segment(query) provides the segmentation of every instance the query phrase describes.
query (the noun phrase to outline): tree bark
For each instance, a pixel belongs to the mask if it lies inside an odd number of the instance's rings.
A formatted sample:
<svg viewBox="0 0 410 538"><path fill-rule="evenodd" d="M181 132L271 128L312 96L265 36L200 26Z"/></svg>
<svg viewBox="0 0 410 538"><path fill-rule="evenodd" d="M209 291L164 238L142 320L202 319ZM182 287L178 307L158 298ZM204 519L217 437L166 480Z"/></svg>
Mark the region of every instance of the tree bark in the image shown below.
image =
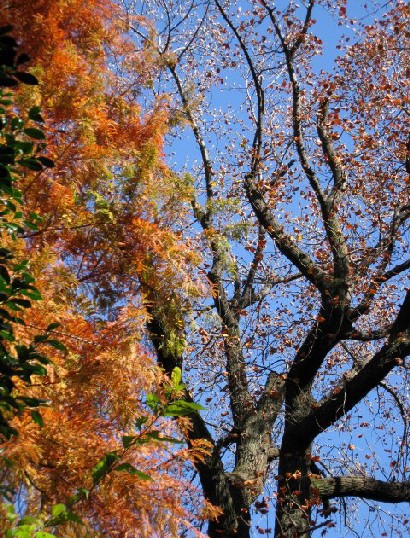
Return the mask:
<svg viewBox="0 0 410 538"><path fill-rule="evenodd" d="M410 501L410 481L400 482L388 482L360 476L344 476L342 477L336 477L321 479L312 479L311 482L312 491L317 493L321 498L354 497L358 497L386 503L398 503Z"/></svg>
<svg viewBox="0 0 410 538"><path fill-rule="evenodd" d="M275 528L275 538L293 538L301 536L309 536L311 507L310 509L310 499L311 495L309 474L311 461L310 450L304 450L300 451L296 449L291 452L281 452L279 463L278 493L277 502Z"/></svg>

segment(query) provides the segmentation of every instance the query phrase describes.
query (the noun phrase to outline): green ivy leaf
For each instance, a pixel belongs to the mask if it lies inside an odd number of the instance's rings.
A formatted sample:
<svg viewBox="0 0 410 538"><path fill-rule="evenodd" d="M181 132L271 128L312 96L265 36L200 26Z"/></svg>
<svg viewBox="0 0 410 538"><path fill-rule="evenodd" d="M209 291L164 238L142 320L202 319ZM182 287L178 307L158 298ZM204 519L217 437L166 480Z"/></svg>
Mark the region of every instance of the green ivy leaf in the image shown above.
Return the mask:
<svg viewBox="0 0 410 538"><path fill-rule="evenodd" d="M33 287L30 287L30 289L23 289L19 290L19 293L28 297L33 300L42 300L42 296L40 292Z"/></svg>
<svg viewBox="0 0 410 538"><path fill-rule="evenodd" d="M55 349L56 349L63 352L67 352L67 349L65 345L58 340L50 339L51 340L47 340L43 343L49 345Z"/></svg>
<svg viewBox="0 0 410 538"><path fill-rule="evenodd" d="M146 403L149 408L155 413L158 409L160 402L159 398L154 394L150 393L148 395L147 393Z"/></svg>
<svg viewBox="0 0 410 538"><path fill-rule="evenodd" d="M58 322L53 322L47 326L46 331L49 332L50 332L60 327L62 325Z"/></svg>
<svg viewBox="0 0 410 538"><path fill-rule="evenodd" d="M77 502L82 499L88 499L89 494L89 490L88 490L84 488L79 488L76 494L71 497L67 502L68 506L71 506Z"/></svg>
<svg viewBox="0 0 410 538"><path fill-rule="evenodd" d="M54 161L46 157L42 156L38 157L38 159L41 163L44 166L50 168L54 167Z"/></svg>
<svg viewBox="0 0 410 538"><path fill-rule="evenodd" d="M31 108L30 108L28 116L31 120L39 122L43 122L44 121L42 117L41 116L41 109L39 106L35 106Z"/></svg>
<svg viewBox="0 0 410 538"><path fill-rule="evenodd" d="M38 85L38 79L33 75L29 73L25 72L17 72L13 74L17 79L25 84L30 85Z"/></svg>
<svg viewBox="0 0 410 538"><path fill-rule="evenodd" d="M122 444L124 449L127 449L134 444L136 443L134 442L140 438L136 436L131 436L125 435L123 436L122 437Z"/></svg>
<svg viewBox="0 0 410 538"><path fill-rule="evenodd" d="M148 418L149 417L139 417L135 419L134 424L135 428L139 430L141 430L142 426L147 422Z"/></svg>
<svg viewBox="0 0 410 538"><path fill-rule="evenodd" d="M177 390L181 390L185 387L182 383L182 372L181 368L177 367L175 367L172 371L171 376L171 380L173 387L174 390L179 391Z"/></svg>
<svg viewBox="0 0 410 538"><path fill-rule="evenodd" d="M43 168L42 164L36 159L34 158L26 158L18 160L18 164L24 167L34 171L41 171Z"/></svg>

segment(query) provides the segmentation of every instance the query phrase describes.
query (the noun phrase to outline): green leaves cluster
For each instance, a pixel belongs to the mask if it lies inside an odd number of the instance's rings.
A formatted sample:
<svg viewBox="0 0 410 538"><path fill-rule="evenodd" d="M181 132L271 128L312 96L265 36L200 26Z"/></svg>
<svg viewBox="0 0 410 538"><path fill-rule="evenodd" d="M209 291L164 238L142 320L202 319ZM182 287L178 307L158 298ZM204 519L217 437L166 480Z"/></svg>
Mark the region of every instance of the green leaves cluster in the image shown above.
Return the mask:
<svg viewBox="0 0 410 538"><path fill-rule="evenodd" d="M12 36L8 35L12 29L12 26L8 25L0 28L0 87L12 87L17 86L19 82L30 85L37 85L38 83L36 77L29 73L20 71L19 67L30 59L26 53L18 54L18 47L16 41Z"/></svg>
<svg viewBox="0 0 410 538"><path fill-rule="evenodd" d="M201 410L205 410L205 408L198 404L181 399L175 399L176 395L185 389L185 386L182 382L182 370L177 366L171 373L171 378L167 385L164 387L165 395L168 401L166 404L162 403L159 397L154 394L147 394L147 405L154 413L164 417L175 417L188 416Z"/></svg>
<svg viewBox="0 0 410 538"><path fill-rule="evenodd" d="M138 417L135 421L135 428L139 432L135 435L124 435L122 438L123 451L113 451L106 454L103 459L99 461L92 471L93 482L95 486L106 476L112 471L122 471L132 475L138 476L141 480L153 480L149 475L137 469L129 463L120 463L121 459L131 448L154 442L161 443L181 444L185 441L171 437L162 435L159 430L149 428L145 430L144 427L148 421L148 417ZM169 402L164 404L157 395L148 393L146 403L153 413L153 419L160 417L175 417L186 416L196 413L200 410L206 410L201 405L186 401L182 399L173 399L176 395L185 389L185 385L182 382L182 372L180 368L176 367L173 371L170 380L165 388L165 395Z"/></svg>
<svg viewBox="0 0 410 538"><path fill-rule="evenodd" d="M23 209L23 197L16 185L18 179L25 169L41 171L46 167L53 166L53 162L41 154L47 146L42 142L46 137L39 127L43 121L39 107L32 107L28 113L28 124L17 115L13 99L13 92L3 88L16 87L19 82L34 85L39 83L32 74L19 71L19 66L30 58L24 54L18 55L16 41L8 34L12 27L0 28L0 236L1 240L0 249L0 438L8 439L17 432L9 423L15 413L21 413L26 407L36 408L45 403L42 399L13 395L16 377L29 385L32 375L45 375L49 359L39 351L39 346L46 344L62 351L66 348L61 343L50 336L52 332L59 324L50 324L44 334L36 336L31 344L24 344L17 341L15 335L15 327L24 323L21 314L31 307L31 301L37 301L43 297L35 286L35 280L30 273L29 260L16 260L13 244L19 235L28 230L36 230L40 218L35 212L25 216ZM32 415L35 422L41 426L42 420L40 413L34 409Z"/></svg>
<svg viewBox="0 0 410 538"><path fill-rule="evenodd" d="M16 513L13 505L10 504L5 507L7 521L11 523L13 527L5 531L5 538L56 538L54 534L49 533L43 530L45 525L41 518L37 517L26 516L20 519Z"/></svg>

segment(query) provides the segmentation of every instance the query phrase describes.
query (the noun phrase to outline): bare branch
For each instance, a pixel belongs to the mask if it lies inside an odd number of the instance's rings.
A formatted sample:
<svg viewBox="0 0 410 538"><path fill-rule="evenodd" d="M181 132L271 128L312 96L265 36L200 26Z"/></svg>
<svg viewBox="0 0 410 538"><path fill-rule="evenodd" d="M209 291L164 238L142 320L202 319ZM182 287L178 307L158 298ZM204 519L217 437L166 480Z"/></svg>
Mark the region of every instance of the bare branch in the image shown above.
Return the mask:
<svg viewBox="0 0 410 538"><path fill-rule="evenodd" d="M392 325L387 325L389 326L383 328L372 331L365 333L355 330L345 335L344 338L349 340L353 340L365 342L383 339L389 336Z"/></svg>
<svg viewBox="0 0 410 538"><path fill-rule="evenodd" d="M352 377L343 377L341 384L319 403L317 409L313 410L302 422L288 432L289 439L293 439L293 436L297 435L299 443L305 443L307 447L316 436L336 422L362 400L372 390L384 380L386 376L406 358L410 353L410 292L408 292L391 329L388 342L356 373L352 372Z"/></svg>
<svg viewBox="0 0 410 538"><path fill-rule="evenodd" d="M325 124L328 114L328 100L326 97L320 105L317 118L317 130L319 138L322 144L322 148L324 156L328 163L333 175L334 185L330 197L333 197L343 189L346 182L346 175L334 149L331 137L327 130Z"/></svg>
<svg viewBox="0 0 410 538"><path fill-rule="evenodd" d="M300 273L296 273L288 276L288 277L268 279L262 289L258 293L253 293L253 290L249 290L250 292L243 296L241 304L242 309L246 308L261 301L270 293L275 286L282 284L286 284L301 278L304 276Z"/></svg>
<svg viewBox="0 0 410 538"><path fill-rule="evenodd" d="M184 110L184 112L190 123L197 143L199 148L203 164L207 199L211 200L214 196L212 184L213 169L209 153L204 140L202 136L198 125L191 111L189 101L185 94L181 80L174 65L169 65L169 69L175 81L182 103ZM203 218L201 222L202 226L205 228L209 227L210 223L210 216L209 211L203 212Z"/></svg>
<svg viewBox="0 0 410 538"><path fill-rule="evenodd" d="M242 294L239 303L239 307L242 309L251 304L253 304L253 292L252 288L254 281L258 268L263 256L263 252L266 244L265 237L265 231L263 227L259 224L258 233L258 238L257 247L253 257L247 277L245 283L243 287Z"/></svg>
<svg viewBox="0 0 410 538"><path fill-rule="evenodd" d="M376 277L376 281L380 281L381 283L391 279L392 278L409 269L410 269L410 259L402 263L397 265L392 269L388 271L387 271L380 277L377 279Z"/></svg>
<svg viewBox="0 0 410 538"><path fill-rule="evenodd" d="M226 13L218 0L214 0L223 18L234 34L244 55L249 68L257 96L257 107L256 128L252 148L252 162L251 169L254 176L257 174L260 163L260 155L262 144L262 126L264 110L264 92L261 83L260 77L257 72L248 50L239 32Z"/></svg>
<svg viewBox="0 0 410 538"><path fill-rule="evenodd" d="M260 223L262 224L276 244L279 250L291 261L307 280L314 284L319 290L324 291L329 280L328 275L317 266L313 261L291 238L284 230L283 226L274 218L271 210L265 200L261 190L257 187L257 183L252 174L248 174L245 179L245 186L247 195L250 202Z"/></svg>
<svg viewBox="0 0 410 538"><path fill-rule="evenodd" d="M357 476L343 476L321 479L311 479L311 486L319 495L322 498L358 497L388 503L410 502L410 481L400 482L390 482L378 480L372 478Z"/></svg>

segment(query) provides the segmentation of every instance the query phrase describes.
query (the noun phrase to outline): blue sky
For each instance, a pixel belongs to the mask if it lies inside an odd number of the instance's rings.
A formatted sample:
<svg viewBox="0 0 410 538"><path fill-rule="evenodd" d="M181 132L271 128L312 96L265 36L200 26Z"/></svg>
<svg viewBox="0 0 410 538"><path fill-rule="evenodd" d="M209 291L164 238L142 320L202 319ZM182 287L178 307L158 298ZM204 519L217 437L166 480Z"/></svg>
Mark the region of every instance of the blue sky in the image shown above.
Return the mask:
<svg viewBox="0 0 410 538"><path fill-rule="evenodd" d="M378 463L388 471L391 459L389 455L393 455L397 447L398 437L402 431L402 425L398 423L396 432L391 437L391 447L383 447L377 434L370 436L357 425L360 423L370 422L372 418L364 408L352 411L358 415L358 424L347 431L335 430L320 437L320 443L329 446L329 458L332 444L344 444L345 450L346 464L351 454L353 461L357 455L361 460L369 453L377 453ZM325 43L324 54L314 59L314 66L318 71L322 69L331 73L338 52L336 47L342 35L354 35L349 26L337 26L332 18L326 10L319 6L314 17L317 21L314 30ZM185 129L176 139L170 140L169 157L171 163L175 166L189 170L194 162L199 157L198 152L189 129ZM359 510L357 522L352 520L350 532L352 536L359 536L364 537L371 536L368 526L377 514L382 514L382 518L387 524L399 514L404 512L401 506L389 505L377 505L369 510L365 507ZM372 13L378 6L388 4L381 2L367 2L369 10L365 11L360 1L349 0L347 4L347 14L349 18L357 18L366 23L371 23ZM211 90L211 101L213 107L224 107L229 103L235 106L235 98L234 93L222 90ZM333 529L329 529L326 535L331 538L341 538L346 536L344 507L343 502L339 507L339 512L334 518L337 526ZM261 519L261 528L272 528L272 533L266 533L265 536L273 536L274 518L273 514L269 513ZM374 536L381 536L385 529L376 527ZM369 400L369 406L378 407L373 395ZM235 80L230 77L229 84L234 84ZM317 531L317 536L321 534L322 529ZM343 460L339 465L343 469ZM260 536L256 530L254 536Z"/></svg>

